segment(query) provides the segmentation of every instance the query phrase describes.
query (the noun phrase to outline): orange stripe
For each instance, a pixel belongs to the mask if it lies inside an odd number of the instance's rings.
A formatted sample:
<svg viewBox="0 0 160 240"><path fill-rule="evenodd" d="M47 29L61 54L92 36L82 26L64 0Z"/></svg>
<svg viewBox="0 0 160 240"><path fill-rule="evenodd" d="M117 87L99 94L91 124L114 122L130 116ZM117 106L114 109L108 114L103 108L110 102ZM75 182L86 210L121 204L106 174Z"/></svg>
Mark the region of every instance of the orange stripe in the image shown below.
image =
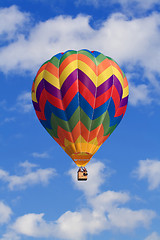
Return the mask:
<svg viewBox="0 0 160 240"><path fill-rule="evenodd" d="M123 74L121 69L120 68L115 62L110 60L106 58L106 59L101 62L98 66L98 76L109 67L112 66L114 66L119 71L122 76L123 79Z"/></svg>
<svg viewBox="0 0 160 240"><path fill-rule="evenodd" d="M99 75L109 67L111 66L111 62L109 61L110 60L106 58L106 59L101 62L98 66L98 75Z"/></svg>
<svg viewBox="0 0 160 240"><path fill-rule="evenodd" d="M50 62L48 62L45 69L46 70L56 77L57 78L59 78L59 69L54 65Z"/></svg>
<svg viewBox="0 0 160 240"><path fill-rule="evenodd" d="M36 79L38 75L44 70L45 70L47 63L45 64L41 67L40 68L38 71L36 75Z"/></svg>
<svg viewBox="0 0 160 240"><path fill-rule="evenodd" d="M124 80L124 87L125 89L128 85L128 82L126 76L125 77L123 80Z"/></svg>
<svg viewBox="0 0 160 240"><path fill-rule="evenodd" d="M99 139L98 145L100 145L104 143L110 135L110 133L106 136L101 137L101 139Z"/></svg>
<svg viewBox="0 0 160 240"><path fill-rule="evenodd" d="M74 139L74 143L80 135L81 134L80 130L81 122L79 121L76 125L72 131L72 133L71 133Z"/></svg>
<svg viewBox="0 0 160 240"><path fill-rule="evenodd" d="M88 142L89 142L94 139L97 135L97 134L99 131L102 125L101 123L99 126L90 132Z"/></svg>
<svg viewBox="0 0 160 240"><path fill-rule="evenodd" d="M61 74L68 64L77 59L77 54L72 54L70 55L60 64L59 69L59 77Z"/></svg>
<svg viewBox="0 0 160 240"><path fill-rule="evenodd" d="M52 136L55 141L62 147L65 147L62 143L59 138L56 138Z"/></svg>
<svg viewBox="0 0 160 240"><path fill-rule="evenodd" d="M82 122L80 122L81 134L83 138L87 141L88 139L88 135L89 137L90 132L84 125Z"/></svg>
<svg viewBox="0 0 160 240"><path fill-rule="evenodd" d="M78 60L80 60L90 67L95 73L96 75L96 70L98 70L96 64L87 56L82 54L78 54Z"/></svg>
<svg viewBox="0 0 160 240"><path fill-rule="evenodd" d="M57 134L62 143L64 143L65 138L66 139L70 141L70 142L74 142L72 137L72 133L69 132L63 129L59 126L58 125Z"/></svg>

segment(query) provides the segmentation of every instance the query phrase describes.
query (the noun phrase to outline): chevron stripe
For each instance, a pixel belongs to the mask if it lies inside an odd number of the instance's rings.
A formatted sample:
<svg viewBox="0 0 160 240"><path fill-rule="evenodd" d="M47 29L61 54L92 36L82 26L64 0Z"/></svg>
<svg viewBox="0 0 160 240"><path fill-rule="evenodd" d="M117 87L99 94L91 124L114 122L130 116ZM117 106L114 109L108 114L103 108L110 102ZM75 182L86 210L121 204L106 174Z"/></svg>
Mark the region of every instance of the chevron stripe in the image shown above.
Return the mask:
<svg viewBox="0 0 160 240"><path fill-rule="evenodd" d="M32 100L37 116L44 127L60 146L71 156L74 161L75 157L79 159L90 157L98 150L101 145L110 135L122 119L125 113L127 105L129 92L127 79L117 63L112 59L96 51L83 50L77 51L72 50L64 53L57 54L48 61L43 64L38 71L32 86ZM81 160L78 160L80 165ZM87 163L89 160L85 160Z"/></svg>

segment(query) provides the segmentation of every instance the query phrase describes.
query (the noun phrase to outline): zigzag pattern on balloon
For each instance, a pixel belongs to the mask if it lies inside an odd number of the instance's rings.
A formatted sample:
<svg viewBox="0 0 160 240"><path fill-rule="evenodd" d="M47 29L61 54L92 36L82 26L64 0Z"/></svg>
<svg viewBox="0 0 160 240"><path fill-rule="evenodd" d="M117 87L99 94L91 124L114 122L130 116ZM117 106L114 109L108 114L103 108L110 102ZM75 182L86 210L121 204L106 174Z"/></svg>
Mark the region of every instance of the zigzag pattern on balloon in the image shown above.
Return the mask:
<svg viewBox="0 0 160 240"><path fill-rule="evenodd" d="M122 71L114 60L96 51L92 52L86 50L74 51L72 50L65 53L58 54L42 65L37 74L32 87L32 97L34 108L39 119L42 124L49 133L68 154L74 159L76 153L76 157L83 158L87 154L93 155L110 135L122 119L126 110L128 99L129 90L128 89L128 83L126 78Z"/></svg>

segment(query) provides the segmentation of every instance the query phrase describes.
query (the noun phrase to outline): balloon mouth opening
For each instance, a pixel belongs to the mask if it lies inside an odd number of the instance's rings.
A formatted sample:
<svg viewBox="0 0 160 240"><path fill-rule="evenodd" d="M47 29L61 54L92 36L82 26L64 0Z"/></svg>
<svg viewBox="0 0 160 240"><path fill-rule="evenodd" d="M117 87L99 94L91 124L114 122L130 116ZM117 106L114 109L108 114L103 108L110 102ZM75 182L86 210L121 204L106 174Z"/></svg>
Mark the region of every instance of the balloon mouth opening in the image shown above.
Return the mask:
<svg viewBox="0 0 160 240"><path fill-rule="evenodd" d="M86 166L86 165L91 159L93 155L94 154L87 153L89 152L77 152L79 153L75 153L71 155L71 157L77 166L79 167L83 166L82 167Z"/></svg>

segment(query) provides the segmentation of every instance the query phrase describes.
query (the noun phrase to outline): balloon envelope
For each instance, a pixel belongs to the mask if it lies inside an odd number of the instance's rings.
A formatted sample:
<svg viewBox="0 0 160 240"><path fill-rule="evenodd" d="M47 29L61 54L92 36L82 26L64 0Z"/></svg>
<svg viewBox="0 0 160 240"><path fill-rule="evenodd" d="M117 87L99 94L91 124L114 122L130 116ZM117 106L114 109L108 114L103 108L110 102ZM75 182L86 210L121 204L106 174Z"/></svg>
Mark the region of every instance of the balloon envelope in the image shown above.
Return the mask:
<svg viewBox="0 0 160 240"><path fill-rule="evenodd" d="M32 101L38 118L43 126L54 139L74 161L79 166L85 166L103 143L110 135L121 121L125 113L127 105L129 92L127 79L117 63L112 59L96 51L82 50L78 51L70 50L69 51L55 55L41 66L34 80L32 88Z"/></svg>

